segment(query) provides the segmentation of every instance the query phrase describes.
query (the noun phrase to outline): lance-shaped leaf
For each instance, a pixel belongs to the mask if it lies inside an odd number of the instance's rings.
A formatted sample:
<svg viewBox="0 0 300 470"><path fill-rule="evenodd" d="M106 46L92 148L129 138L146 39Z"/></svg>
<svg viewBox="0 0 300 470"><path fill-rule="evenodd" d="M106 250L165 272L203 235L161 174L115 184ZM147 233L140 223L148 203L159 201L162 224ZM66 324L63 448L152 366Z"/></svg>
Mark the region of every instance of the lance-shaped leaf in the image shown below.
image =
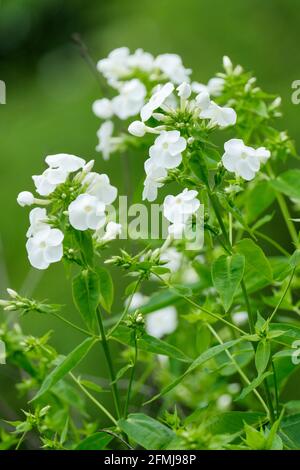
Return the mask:
<svg viewBox="0 0 300 470"><path fill-rule="evenodd" d="M220 257L213 263L212 268L212 275L213 283L220 296L222 303L224 307L225 311L228 311L232 303L234 296L241 281L243 277L244 270L245 264L245 259L243 255L237 254L227 256L225 255Z"/></svg>
<svg viewBox="0 0 300 470"><path fill-rule="evenodd" d="M98 275L100 284L100 303L105 310L110 313L112 304L113 303L114 293L114 288L112 279L110 274L106 269L101 267L96 267L96 271Z"/></svg>
<svg viewBox="0 0 300 470"><path fill-rule="evenodd" d="M270 181L270 185L275 189L280 192L291 198L300 199L300 187L299 183L300 179L300 169L292 169L285 172L280 175L275 179Z"/></svg>
<svg viewBox="0 0 300 470"><path fill-rule="evenodd" d="M99 303L100 297L100 284L99 277L97 273L91 270L84 270L74 277L73 282L73 296L74 302L85 323L90 331L94 333L96 330L96 309Z"/></svg>
<svg viewBox="0 0 300 470"><path fill-rule="evenodd" d="M182 375L175 379L172 383L167 386L163 388L161 392L153 397L144 404L150 403L156 400L170 391L174 388L190 373L195 369L209 360L213 358L222 352L230 348L236 344L243 340L243 337L238 339L229 341L225 343L218 345L214 346L207 350L197 357Z"/></svg>
<svg viewBox="0 0 300 470"><path fill-rule="evenodd" d="M244 255L246 263L245 268L246 285L248 280L252 278L257 278L265 280L269 283L273 281L273 275L272 270L270 264L263 251L254 241L248 238L246 238L237 243L236 247L236 251L240 254Z"/></svg>
<svg viewBox="0 0 300 470"><path fill-rule="evenodd" d="M48 391L60 380L82 361L83 358L87 355L89 351L92 347L98 340L92 337L88 338L84 341L71 352L68 356L64 357L51 373L47 376L42 384L40 389L32 400L35 400L43 395Z"/></svg>

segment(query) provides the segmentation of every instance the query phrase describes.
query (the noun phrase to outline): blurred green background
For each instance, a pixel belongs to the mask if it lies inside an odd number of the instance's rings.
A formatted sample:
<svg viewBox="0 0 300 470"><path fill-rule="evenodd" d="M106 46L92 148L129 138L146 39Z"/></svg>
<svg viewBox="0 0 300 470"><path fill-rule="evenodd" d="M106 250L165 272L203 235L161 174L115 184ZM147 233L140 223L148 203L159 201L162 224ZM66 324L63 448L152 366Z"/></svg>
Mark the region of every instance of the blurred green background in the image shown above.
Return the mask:
<svg viewBox="0 0 300 470"><path fill-rule="evenodd" d="M113 48L125 45L133 49L140 47L155 54L171 52L182 54L184 65L194 70L193 78L204 83L221 67L222 56L227 53L235 63L240 63L247 69L254 70L261 86L282 96L284 116L282 124L299 144L298 126L300 107L291 103L291 83L300 77L299 51L300 35L299 23L300 9L299 0L146 0L84 0L1 0L0 5L0 78L7 83L7 105L0 105L0 146L1 150L0 171L0 296L4 295L6 286L29 293L40 299L49 298L51 302L65 304L65 315L75 318L76 314L70 300L70 285L65 279L62 265L54 265L42 274L30 269L25 250L25 235L28 223L28 211L19 207L15 201L19 190L33 190L31 175L41 173L44 167L43 160L47 154L65 152L96 159L96 168L110 175L112 183L123 192L124 180L118 156L105 163L95 151L98 120L91 112L91 104L100 94L99 84L70 39L73 32L79 32L95 61L107 55ZM72 332L66 334L57 320L34 315L20 320L27 333L40 334L50 328L54 330L53 342L61 353L67 353L81 338ZM11 390L13 380L1 365L0 372L0 389L8 406L15 406L15 397ZM133 161L131 156L132 180L133 187L139 182L142 174L143 159ZM104 371L100 350L99 358L90 360L83 365L91 373ZM122 303L123 284L118 281L116 292L115 313ZM286 237L283 227L281 237Z"/></svg>

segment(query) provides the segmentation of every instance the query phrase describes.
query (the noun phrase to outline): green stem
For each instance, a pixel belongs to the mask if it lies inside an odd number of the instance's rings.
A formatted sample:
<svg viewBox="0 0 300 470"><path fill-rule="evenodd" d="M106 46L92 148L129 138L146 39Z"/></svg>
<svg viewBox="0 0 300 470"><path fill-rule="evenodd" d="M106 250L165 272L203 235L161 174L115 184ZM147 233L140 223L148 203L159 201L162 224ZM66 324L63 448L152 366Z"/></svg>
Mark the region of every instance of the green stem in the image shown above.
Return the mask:
<svg viewBox="0 0 300 470"><path fill-rule="evenodd" d="M255 230L254 229L254 234L256 235L267 242L272 245L285 256L289 257L290 255L288 251L284 249L281 245L274 240L270 238L270 237L259 231Z"/></svg>
<svg viewBox="0 0 300 470"><path fill-rule="evenodd" d="M117 422L115 419L107 409L92 395L89 392L82 384L72 373L73 372L69 372L69 374L74 381L79 387L82 391L98 408L112 421L115 426L117 426Z"/></svg>
<svg viewBox="0 0 300 470"><path fill-rule="evenodd" d="M287 285L279 301L273 311L269 318L267 320L268 324L271 322L281 305L290 287L295 273L296 268L295 266L292 272Z"/></svg>
<svg viewBox="0 0 300 470"><path fill-rule="evenodd" d="M241 286L242 290L246 305L248 316L249 326L251 334L254 334L255 332L255 322L249 299L246 287L243 279L241 282Z"/></svg>
<svg viewBox="0 0 300 470"><path fill-rule="evenodd" d="M138 349L137 344L136 331L133 332L134 338L134 357L133 368L132 366L129 382L128 388L125 405L124 412L124 416L126 419L128 412L128 408L129 406L131 393L135 372L138 356Z"/></svg>
<svg viewBox="0 0 300 470"><path fill-rule="evenodd" d="M228 349L225 349L225 352L228 357L232 362L236 368L238 372L246 384L249 385L251 382L241 368ZM265 410L268 416L269 416L270 412L268 407L263 398L257 390L258 389L254 388L253 392L256 396ZM219 343L220 344L224 344L222 340L214 329L210 324L207 324L207 326L210 330Z"/></svg>
<svg viewBox="0 0 300 470"><path fill-rule="evenodd" d="M299 246L299 240L297 232L291 218L286 202L284 198L281 193L276 193L276 198L280 207L282 214L286 224L292 240L296 248Z"/></svg>
<svg viewBox="0 0 300 470"><path fill-rule="evenodd" d="M119 393L117 385L115 381L115 375L112 361L109 347L103 325L102 320L101 313L99 307L97 309L97 318L101 336L102 340L102 345L110 375L112 392L116 411L118 419L120 418L120 404Z"/></svg>
<svg viewBox="0 0 300 470"><path fill-rule="evenodd" d="M277 418L279 415L279 396L278 387L276 370L275 365L273 360L272 358L271 362L273 374L274 382L275 398L276 408L276 412Z"/></svg>
<svg viewBox="0 0 300 470"><path fill-rule="evenodd" d="M53 311L49 312L54 316L73 328L74 329L88 336L94 337L95 335L84 329L80 327L73 323L61 316L57 313Z"/></svg>
<svg viewBox="0 0 300 470"><path fill-rule="evenodd" d="M137 291L141 283L141 279L138 279L129 299L127 303L123 312L119 318L116 324L109 330L107 334L107 338L111 337L114 331L118 328L121 323L125 318L126 317L132 302L133 297L134 295Z"/></svg>

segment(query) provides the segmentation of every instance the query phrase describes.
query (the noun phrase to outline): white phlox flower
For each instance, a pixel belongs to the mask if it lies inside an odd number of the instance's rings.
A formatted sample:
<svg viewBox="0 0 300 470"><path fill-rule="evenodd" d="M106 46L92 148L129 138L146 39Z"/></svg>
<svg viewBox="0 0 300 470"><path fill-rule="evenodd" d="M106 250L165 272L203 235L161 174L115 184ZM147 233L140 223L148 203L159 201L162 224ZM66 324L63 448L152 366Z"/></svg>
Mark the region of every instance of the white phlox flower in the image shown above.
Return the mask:
<svg viewBox="0 0 300 470"><path fill-rule="evenodd" d="M179 271L180 268L182 263L183 257L182 253L177 250L177 249L173 247L169 247L160 254L160 260L164 262L163 267L165 267L169 269L171 273L175 273Z"/></svg>
<svg viewBox="0 0 300 470"><path fill-rule="evenodd" d="M256 149L245 145L242 139L231 139L224 144L224 148L225 152L222 157L222 162L225 168L229 171L235 173L235 175L241 177L247 181L252 180L260 169L260 165L264 163L270 156L270 152L263 147Z"/></svg>
<svg viewBox="0 0 300 470"><path fill-rule="evenodd" d="M163 180L167 176L167 172L166 168L159 166L153 159L149 158L149 159L145 161L144 166L146 174L146 178L144 182L143 200L147 200L152 203L157 197L158 188L160 188L164 185Z"/></svg>
<svg viewBox="0 0 300 470"><path fill-rule="evenodd" d="M34 195L31 192L27 191L23 191L18 194L17 199L18 204L22 207L29 206L33 205L35 201Z"/></svg>
<svg viewBox="0 0 300 470"><path fill-rule="evenodd" d="M50 229L50 227L48 224L49 219L48 218L47 213L45 208L41 208L37 207L31 210L29 215L30 225L26 234L27 238L36 234L40 231Z"/></svg>
<svg viewBox="0 0 300 470"><path fill-rule="evenodd" d="M93 103L92 108L93 111L96 116L102 119L110 119L113 115L114 113L112 104L111 100L110 100L106 98L102 98L97 100Z"/></svg>
<svg viewBox="0 0 300 470"><path fill-rule="evenodd" d="M139 292L137 292L133 294L133 295L126 299L124 304L129 307L129 310L135 310L144 305L148 302L149 298L150 297L146 296ZM130 301L130 305L128 305L129 303Z"/></svg>
<svg viewBox="0 0 300 470"><path fill-rule="evenodd" d="M191 218L196 212L200 206L200 202L197 198L198 193L194 190L188 190L186 187L182 192L176 196L170 195L166 196L163 205L163 213L165 217L171 224L168 228L169 234L176 238L181 238L184 232L187 227L191 222Z"/></svg>
<svg viewBox="0 0 300 470"><path fill-rule="evenodd" d="M64 236L61 230L48 228L47 229L39 231L29 238L26 244L27 251L29 260L32 266L38 269L42 270L48 268L50 264L60 261L63 255L63 244L62 244Z"/></svg>
<svg viewBox="0 0 300 470"><path fill-rule="evenodd" d="M175 87L174 86L171 82L169 82L162 86L156 91L154 93L146 104L142 107L141 112L141 117L142 121L147 121L152 115L155 110L161 107L166 100L173 92Z"/></svg>
<svg viewBox="0 0 300 470"><path fill-rule="evenodd" d="M144 85L139 79L133 79L129 81L122 83L119 88L120 94L113 98L111 102L113 111L116 116L123 120L135 115L139 113L144 103L144 99L146 95L146 89Z"/></svg>
<svg viewBox="0 0 300 470"><path fill-rule="evenodd" d="M157 338L161 338L165 335L173 333L176 329L178 324L177 313L175 306L168 306L151 313L145 315L145 324L146 330L148 334Z"/></svg>
<svg viewBox="0 0 300 470"><path fill-rule="evenodd" d="M111 204L116 199L117 195L117 188L111 185L109 177L105 174L99 174L95 172L91 172L86 175L83 181L83 185L87 185L86 188L86 193L96 197L99 201L105 204Z"/></svg>
<svg viewBox="0 0 300 470"><path fill-rule="evenodd" d="M33 175L32 178L34 182L36 189L37 193L43 196L47 196L54 192L57 186L65 182L69 174L69 172L65 170L58 168L48 168L40 175Z"/></svg>
<svg viewBox="0 0 300 470"><path fill-rule="evenodd" d="M86 163L86 161L82 158L74 155L61 153L61 154L50 155L45 158L45 160L49 167L53 169L57 169L65 172L70 173L77 171L82 168L83 168Z"/></svg>
<svg viewBox="0 0 300 470"><path fill-rule="evenodd" d="M108 242L113 240L115 239L121 234L122 230L122 225L113 221L111 221L107 223L105 230L104 232L103 227L102 227L95 231L94 235L93 236L98 243Z"/></svg>
<svg viewBox="0 0 300 470"><path fill-rule="evenodd" d="M196 93L202 93L200 92L205 91L210 94L208 95L215 96L219 96L221 95L224 88L225 82L224 78L218 77L214 77L210 79L206 85L201 83L196 82L192 82L191 87L193 92Z"/></svg>
<svg viewBox="0 0 300 470"><path fill-rule="evenodd" d="M101 152L104 160L109 160L110 154L114 152L117 148L120 143L121 143L122 139L117 137L113 137L114 126L112 121L108 120L102 124L97 132L97 136L100 141L96 147L96 151Z"/></svg>
<svg viewBox="0 0 300 470"><path fill-rule="evenodd" d="M181 57L176 54L170 54L162 54L156 57L154 64L157 67L164 73L169 80L176 84L180 84L180 83L189 81L189 76L191 73L191 69L187 69L183 66Z"/></svg>
<svg viewBox="0 0 300 470"><path fill-rule="evenodd" d="M68 208L69 219L71 226L77 230L83 231L89 229L96 229L100 227L105 224L105 204L96 197L89 194L81 194L73 201L72 201Z"/></svg>
<svg viewBox="0 0 300 470"><path fill-rule="evenodd" d="M236 124L237 117L236 113L234 109L229 107L222 107L218 105L213 101L211 101L210 105L200 113L200 118L206 119L210 119L212 125L218 125L221 127L225 127Z"/></svg>
<svg viewBox="0 0 300 470"><path fill-rule="evenodd" d="M153 146L150 147L149 152L150 157L157 165L168 169L175 168L181 164L182 158L182 153L186 148L187 143L185 139L181 137L179 131L173 130L175 131L162 131L160 135L156 139Z"/></svg>
<svg viewBox="0 0 300 470"><path fill-rule="evenodd" d="M103 75L103 76L109 80L115 81L120 79L124 77L130 73L130 69L128 61L130 54L130 50L126 47L120 47L110 52L107 58L101 59L97 64L97 68Z"/></svg>

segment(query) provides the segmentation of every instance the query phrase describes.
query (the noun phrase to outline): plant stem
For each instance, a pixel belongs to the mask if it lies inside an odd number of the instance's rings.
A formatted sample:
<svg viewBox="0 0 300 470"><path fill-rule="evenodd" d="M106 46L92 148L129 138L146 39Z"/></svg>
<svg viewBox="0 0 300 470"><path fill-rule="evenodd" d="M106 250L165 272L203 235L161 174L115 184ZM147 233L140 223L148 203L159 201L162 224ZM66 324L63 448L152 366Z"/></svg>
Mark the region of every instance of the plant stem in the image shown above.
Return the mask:
<svg viewBox="0 0 300 470"><path fill-rule="evenodd" d="M280 244L263 233L259 231L255 230L254 229L254 234L266 241L270 244L272 245L285 256L290 256L289 252L283 248Z"/></svg>
<svg viewBox="0 0 300 470"><path fill-rule="evenodd" d="M72 378L74 381L88 398L113 422L113 424L117 426L117 422L115 419L107 409L92 395L89 392L82 384L72 373L73 372L69 372L69 374Z"/></svg>
<svg viewBox="0 0 300 470"><path fill-rule="evenodd" d="M276 196L279 205L284 219L286 224L292 240L296 248L299 246L299 240L297 232L293 223L285 200L281 193L277 193Z"/></svg>
<svg viewBox="0 0 300 470"><path fill-rule="evenodd" d="M238 372L246 384L248 385L251 383L247 376L246 375L240 367L228 349L225 349L225 353L235 366ZM257 390L258 389L254 388L253 392L256 396L262 405L266 412L269 417L270 413L270 412L268 407L263 398ZM213 335L217 340L220 344L224 344L222 340L214 329L210 324L207 324L208 329L209 328Z"/></svg>
<svg viewBox="0 0 300 470"><path fill-rule="evenodd" d="M132 292L128 302L127 302L124 310L122 314L116 324L108 331L107 336L107 338L108 340L111 335L112 337L113 332L118 328L120 324L125 318L126 317L132 302L133 297L134 295L137 291L141 283L141 279L139 279L136 283L136 284Z"/></svg>
<svg viewBox="0 0 300 470"><path fill-rule="evenodd" d="M281 305L290 287L295 273L296 268L295 266L292 272L287 285L278 303L270 316L267 320L268 323L270 323L274 317Z"/></svg>
<svg viewBox="0 0 300 470"><path fill-rule="evenodd" d="M275 366L273 359L272 358L271 363L273 372L274 382L275 397L276 407L276 415L278 418L279 414L279 396L278 389L277 376Z"/></svg>
<svg viewBox="0 0 300 470"><path fill-rule="evenodd" d="M66 319L57 313L53 311L51 311L51 314L73 328L88 336L95 337L95 335L88 331L80 327Z"/></svg>
<svg viewBox="0 0 300 470"><path fill-rule="evenodd" d="M250 330L251 334L254 334L255 332L255 323L252 310L251 307L247 291L244 281L243 279L241 282L241 286L247 309L249 325Z"/></svg>
<svg viewBox="0 0 300 470"><path fill-rule="evenodd" d="M97 309L97 318L101 336L102 340L102 345L103 349L106 359L111 381L111 385L114 402L117 415L118 419L120 418L120 404L119 393L117 385L115 381L115 375L112 361L109 346L106 337L99 307Z"/></svg>
<svg viewBox="0 0 300 470"><path fill-rule="evenodd" d="M134 356L134 360L133 365L130 376L128 388L125 405L124 412L124 417L126 418L128 413L128 409L130 401L130 398L135 371L138 357L138 349L137 344L136 331L133 332L134 338L134 351L135 349Z"/></svg>
<svg viewBox="0 0 300 470"><path fill-rule="evenodd" d="M178 295L183 299L198 309L218 320L222 322L231 328L233 328L237 331L243 335L246 335L247 333L232 323L228 321L221 316L210 311L198 304L185 295L178 292ZM165 284L167 286L172 289L174 289L172 285L161 277L160 275L154 272L152 273L159 278L161 282Z"/></svg>

